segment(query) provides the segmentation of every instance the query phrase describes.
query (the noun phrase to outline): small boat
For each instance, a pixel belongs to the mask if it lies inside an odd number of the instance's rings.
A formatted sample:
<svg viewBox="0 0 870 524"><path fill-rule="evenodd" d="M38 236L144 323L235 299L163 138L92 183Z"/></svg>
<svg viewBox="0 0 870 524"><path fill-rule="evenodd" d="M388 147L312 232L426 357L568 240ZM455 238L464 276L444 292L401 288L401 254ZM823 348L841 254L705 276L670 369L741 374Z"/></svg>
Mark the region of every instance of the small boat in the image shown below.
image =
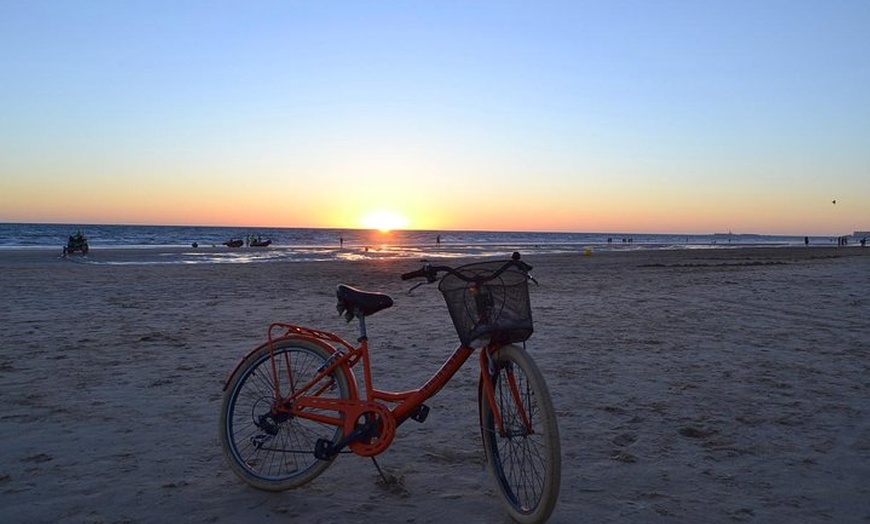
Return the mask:
<svg viewBox="0 0 870 524"><path fill-rule="evenodd" d="M271 239L267 239L263 240L258 239L256 240L251 241L250 246L253 247L268 247L272 243Z"/></svg>
<svg viewBox="0 0 870 524"><path fill-rule="evenodd" d="M80 231L73 235L69 236L67 245L63 247L63 257L78 252L84 255L88 255L89 248L87 239Z"/></svg>
<svg viewBox="0 0 870 524"><path fill-rule="evenodd" d="M240 239L231 239L223 243L226 246L231 248L235 248L242 247L244 244L244 240Z"/></svg>

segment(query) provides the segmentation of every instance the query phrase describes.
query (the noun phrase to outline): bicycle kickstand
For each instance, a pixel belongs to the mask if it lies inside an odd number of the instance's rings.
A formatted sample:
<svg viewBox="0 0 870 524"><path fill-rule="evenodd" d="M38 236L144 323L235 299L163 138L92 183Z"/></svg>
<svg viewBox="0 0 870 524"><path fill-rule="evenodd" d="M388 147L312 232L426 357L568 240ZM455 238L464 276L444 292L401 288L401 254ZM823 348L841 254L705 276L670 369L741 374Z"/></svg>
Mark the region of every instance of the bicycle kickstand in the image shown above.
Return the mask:
<svg viewBox="0 0 870 524"><path fill-rule="evenodd" d="M390 481L378 463L375 457L373 455L371 458L373 463L385 485L386 486L390 484Z"/></svg>

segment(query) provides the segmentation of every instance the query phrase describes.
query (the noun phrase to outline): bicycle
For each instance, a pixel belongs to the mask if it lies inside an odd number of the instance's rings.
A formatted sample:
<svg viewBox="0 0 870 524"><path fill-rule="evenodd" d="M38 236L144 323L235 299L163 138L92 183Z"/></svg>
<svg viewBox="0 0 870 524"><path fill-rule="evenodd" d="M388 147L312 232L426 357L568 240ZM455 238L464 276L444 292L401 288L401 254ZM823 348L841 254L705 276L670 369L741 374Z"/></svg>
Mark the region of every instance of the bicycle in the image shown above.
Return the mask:
<svg viewBox="0 0 870 524"><path fill-rule="evenodd" d="M435 373L420 388L399 392L376 389L371 370L366 318L393 305L393 301L387 294L368 292L344 285L337 286L338 311L348 322L358 318L360 335L356 346L330 332L280 322L269 325L267 340L249 353L235 367L225 383L219 430L222 448L232 470L247 483L259 489L277 491L298 487L318 477L341 452L372 458L379 472L384 476L374 457L389 448L398 426L410 419L423 423L430 409L423 403L442 389L478 348L481 373L478 388L479 422L488 468L511 518L523 524L547 521L558 499L561 476L561 451L556 416L546 382L524 345L533 331L528 286L530 266L516 252L509 261L475 263L455 268L425 264L421 269L400 275L403 280L426 279L411 289L438 281L461 343ZM362 364L364 396L354 374L355 366Z"/></svg>

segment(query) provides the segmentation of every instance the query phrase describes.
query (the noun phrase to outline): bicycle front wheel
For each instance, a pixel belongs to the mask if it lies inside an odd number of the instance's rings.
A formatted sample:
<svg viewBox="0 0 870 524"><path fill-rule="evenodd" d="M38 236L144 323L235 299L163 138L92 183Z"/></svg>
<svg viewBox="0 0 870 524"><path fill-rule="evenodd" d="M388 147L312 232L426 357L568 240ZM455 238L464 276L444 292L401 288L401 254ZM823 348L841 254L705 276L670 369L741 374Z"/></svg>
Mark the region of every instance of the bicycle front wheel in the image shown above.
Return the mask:
<svg viewBox="0 0 870 524"><path fill-rule="evenodd" d="M556 416L547 386L537 366L525 350L513 345L506 345L492 354L491 378L493 385L495 406L491 406L482 385L479 400L483 444L489 468L500 496L505 503L512 518L522 524L540 523L548 519L558 499L561 476L561 452ZM495 414L497 410L502 423L500 427Z"/></svg>
<svg viewBox="0 0 870 524"><path fill-rule="evenodd" d="M248 484L262 490L279 491L301 486L319 475L332 463L314 457L315 444L319 438L335 442L341 438L343 428L301 417L271 415L271 409L276 397L275 376L279 377L281 394L287 395L306 385L317 376L331 354L328 350L314 343L302 340L286 340L273 343L274 360L267 345L250 355L236 373L225 392L221 409L219 432L222 449L233 471ZM350 390L346 376L338 369L313 387L310 394L325 398L350 398Z"/></svg>

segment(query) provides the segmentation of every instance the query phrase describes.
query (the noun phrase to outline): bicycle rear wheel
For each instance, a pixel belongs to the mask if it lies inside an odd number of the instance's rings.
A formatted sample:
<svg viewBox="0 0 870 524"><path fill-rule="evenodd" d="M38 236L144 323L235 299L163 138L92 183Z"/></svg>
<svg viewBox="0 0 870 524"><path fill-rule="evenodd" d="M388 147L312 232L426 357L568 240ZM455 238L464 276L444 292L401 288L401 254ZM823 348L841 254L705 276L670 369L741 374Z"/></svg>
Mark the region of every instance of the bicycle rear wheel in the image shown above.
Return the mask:
<svg viewBox="0 0 870 524"><path fill-rule="evenodd" d="M503 422L502 428L498 427L493 410L482 387L479 400L483 443L488 465L501 497L513 519L522 524L545 522L554 509L559 493L561 474L561 455L557 421L548 388L537 366L526 351L514 345L506 345L492 354L493 366L491 378L493 383L495 404Z"/></svg>
<svg viewBox="0 0 870 524"><path fill-rule="evenodd" d="M320 438L335 441L341 438L342 428L300 417L270 416L270 409L275 400L275 383L269 347L265 346L248 357L234 376L224 394L221 410L219 429L220 440L225 455L233 471L248 484L262 490L279 491L297 487L310 481L322 473L332 462L315 459L314 453L315 444ZM288 395L312 380L330 356L330 352L317 344L302 340L286 340L273 343L274 357L282 395ZM350 398L350 391L346 376L337 370L318 384L313 393L323 398ZM338 414L323 412L333 416Z"/></svg>

